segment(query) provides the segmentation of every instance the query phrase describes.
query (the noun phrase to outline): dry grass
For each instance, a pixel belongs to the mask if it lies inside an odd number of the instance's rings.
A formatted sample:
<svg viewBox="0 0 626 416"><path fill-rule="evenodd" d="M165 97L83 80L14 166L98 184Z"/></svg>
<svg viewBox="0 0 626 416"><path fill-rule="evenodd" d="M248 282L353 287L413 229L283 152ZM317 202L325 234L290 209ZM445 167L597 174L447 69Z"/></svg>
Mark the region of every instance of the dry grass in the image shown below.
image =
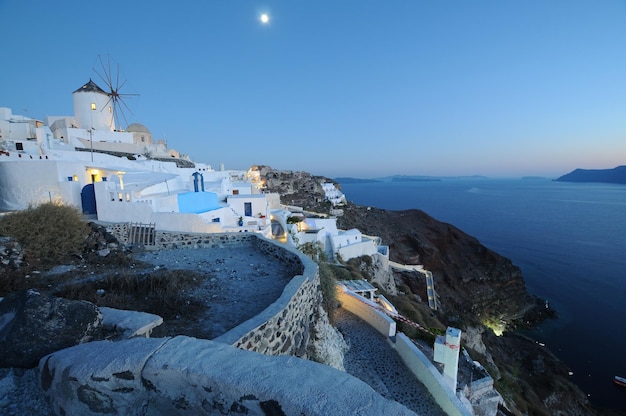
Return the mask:
<svg viewBox="0 0 626 416"><path fill-rule="evenodd" d="M21 244L25 252L25 258L32 265L48 265L59 264L76 254L81 252L88 233L87 225L82 219L79 211L72 207L51 203L48 203L6 215L0 218L0 235L12 236Z"/></svg>
<svg viewBox="0 0 626 416"><path fill-rule="evenodd" d="M99 306L141 311L156 314L166 319L171 319L183 316L193 316L206 310L206 305L194 297L191 292L206 278L197 273L185 270L167 270L163 269L144 273L132 273L128 272L114 273L93 281L84 281L66 286L62 289L57 291L55 295L70 299L87 300Z"/></svg>

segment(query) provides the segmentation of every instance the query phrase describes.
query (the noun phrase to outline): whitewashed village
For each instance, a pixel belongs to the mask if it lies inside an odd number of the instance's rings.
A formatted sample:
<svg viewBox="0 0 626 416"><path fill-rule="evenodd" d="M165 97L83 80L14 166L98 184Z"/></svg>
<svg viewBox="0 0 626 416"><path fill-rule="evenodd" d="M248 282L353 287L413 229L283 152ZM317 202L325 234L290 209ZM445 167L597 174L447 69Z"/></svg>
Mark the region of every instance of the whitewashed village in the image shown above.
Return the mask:
<svg viewBox="0 0 626 416"><path fill-rule="evenodd" d="M165 141L155 139L145 125L134 123L122 128L115 116L111 94L90 80L73 92L74 116L52 116L39 120L13 113L12 109L0 107L0 212L17 211L48 202L74 206L90 220L110 228L122 241L148 248L159 245L159 238L172 246L185 240L193 245L206 236L231 241L254 238L293 254L299 248L310 243L321 250L329 261L343 261L368 255L384 272L370 280L338 281L337 290L341 307L356 315L380 333L410 371L425 387L445 415L496 415L504 401L493 387L493 381L479 363L472 361L461 345L461 330L451 327L426 350L395 328L397 319L425 330L401 315L390 301L378 293L375 284L391 292L397 291L390 268L418 270L428 282L428 306L437 310L437 297L432 274L419 265L403 265L389 262L389 249L378 237L363 235L358 229L340 230L336 220L347 197L331 182L320 183L332 208L329 215L309 212L297 206L283 205L279 194L268 192L259 167L242 170L215 169L167 147ZM220 367L208 359L211 365L199 366L194 360L207 354L227 360L238 360L237 352L225 351L219 341L178 340L167 356L164 341L150 338L150 331L163 320L141 314L105 311L105 319L115 319L114 325L127 325L128 339L100 345L97 351L55 353L58 361L42 359L38 369L51 378L42 382L54 410L75 414L100 414L81 400L80 390L62 397L60 391L72 390L61 379L62 363L71 362L77 372L86 371L91 356L117 357L145 347L161 353L160 369L171 359L167 376L153 378L150 382L160 394L158 404L186 393L186 406L176 407L178 414L193 414L201 405L203 392L188 393L207 380ZM250 414L328 414L328 408L345 415L349 407L357 414L416 414L406 408L369 391L367 385L331 366L311 367L310 361L295 359L278 363L294 371L307 372L310 383L329 384L330 392L320 385L315 397L303 400L307 394L288 381L291 377L275 369L273 390L294 390L283 394L282 413L272 413L262 406L258 413L249 405ZM263 352L267 327L292 307L295 298L304 294L318 272L313 262L304 259L301 285L285 291L279 300L250 322L220 338L231 348ZM145 398L146 384L142 375L138 380L107 378L108 399L112 409L130 409ZM222 398L242 393L235 386L242 381L220 379ZM257 366L269 369L268 358L261 357L247 361L249 369ZM481 377L466 380L458 375L468 366ZM331 379L341 380L345 388L330 388ZM247 348L252 333L257 337L255 348ZM176 356L175 351L187 348L190 354ZM269 356L299 354L285 353L267 352ZM81 368L77 363L81 358L86 361ZM57 372L49 370L55 361ZM100 376L90 372L92 380ZM275 248L263 249L274 254ZM264 396L258 387L257 397Z"/></svg>

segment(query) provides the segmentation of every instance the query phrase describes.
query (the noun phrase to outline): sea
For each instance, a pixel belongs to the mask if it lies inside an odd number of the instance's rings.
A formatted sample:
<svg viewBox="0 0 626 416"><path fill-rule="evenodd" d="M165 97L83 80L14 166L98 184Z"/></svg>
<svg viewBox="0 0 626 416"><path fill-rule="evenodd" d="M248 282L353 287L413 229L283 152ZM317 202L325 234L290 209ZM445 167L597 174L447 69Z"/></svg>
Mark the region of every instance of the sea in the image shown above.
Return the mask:
<svg viewBox="0 0 626 416"><path fill-rule="evenodd" d="M483 245L510 259L521 269L529 292L547 300L558 313L558 318L546 322L527 334L547 347L571 369L571 380L578 385L595 405L626 412L626 389L616 386L612 380L615 375L626 377L626 185L590 183L568 183L539 178L527 179L490 179L473 177L422 181L389 181L358 183L339 182L348 200L357 204L391 210L420 209L438 220L451 224L479 239Z"/></svg>

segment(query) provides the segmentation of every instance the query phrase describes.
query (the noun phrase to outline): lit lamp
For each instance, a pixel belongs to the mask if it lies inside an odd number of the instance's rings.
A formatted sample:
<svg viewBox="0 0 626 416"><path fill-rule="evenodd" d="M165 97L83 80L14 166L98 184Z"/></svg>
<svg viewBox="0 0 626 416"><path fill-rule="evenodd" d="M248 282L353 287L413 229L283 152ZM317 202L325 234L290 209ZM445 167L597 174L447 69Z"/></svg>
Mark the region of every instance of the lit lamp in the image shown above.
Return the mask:
<svg viewBox="0 0 626 416"><path fill-rule="evenodd" d="M117 171L116 174L118 176L120 183L120 189L123 190L124 190L124 188L123 175L127 172L123 171Z"/></svg>

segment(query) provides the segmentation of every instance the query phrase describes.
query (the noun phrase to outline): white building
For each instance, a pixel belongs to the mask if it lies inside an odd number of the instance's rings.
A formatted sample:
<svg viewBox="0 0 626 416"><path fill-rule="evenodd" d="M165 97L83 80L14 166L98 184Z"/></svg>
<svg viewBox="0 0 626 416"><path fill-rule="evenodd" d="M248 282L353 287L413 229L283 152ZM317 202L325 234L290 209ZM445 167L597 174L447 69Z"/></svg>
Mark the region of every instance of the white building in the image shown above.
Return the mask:
<svg viewBox="0 0 626 416"><path fill-rule="evenodd" d="M271 210L272 234L276 239L283 239L296 247L308 243L318 244L329 259L340 257L344 261L356 257L367 255L380 255L388 259L388 247L378 246L377 241L363 236L359 230L355 229L345 231L337 229L336 218L320 218L308 217L303 214L296 214L284 209ZM289 218L299 218L299 222L290 222Z"/></svg>
<svg viewBox="0 0 626 416"><path fill-rule="evenodd" d="M344 194L332 183L328 182L324 182L321 184L325 194L325 199L331 202L334 206L346 203L346 199Z"/></svg>
<svg viewBox="0 0 626 416"><path fill-rule="evenodd" d="M14 115L9 108L0 108L0 211L18 210L46 202L60 202L76 206L84 213L94 215L101 221L155 223L158 230L197 232L252 231L269 232L269 226L259 219L268 215L267 203L254 187L244 181L246 171L214 171L209 165L191 162L188 157L168 148L163 140L155 142L147 127L137 123L131 124L125 132L115 125L110 96L91 80L73 93L75 116L48 116L47 123L26 117ZM235 193L240 197L230 201L237 205L235 210L229 206L227 201ZM244 225L239 225L239 217L245 218ZM248 203L252 213L247 215Z"/></svg>

